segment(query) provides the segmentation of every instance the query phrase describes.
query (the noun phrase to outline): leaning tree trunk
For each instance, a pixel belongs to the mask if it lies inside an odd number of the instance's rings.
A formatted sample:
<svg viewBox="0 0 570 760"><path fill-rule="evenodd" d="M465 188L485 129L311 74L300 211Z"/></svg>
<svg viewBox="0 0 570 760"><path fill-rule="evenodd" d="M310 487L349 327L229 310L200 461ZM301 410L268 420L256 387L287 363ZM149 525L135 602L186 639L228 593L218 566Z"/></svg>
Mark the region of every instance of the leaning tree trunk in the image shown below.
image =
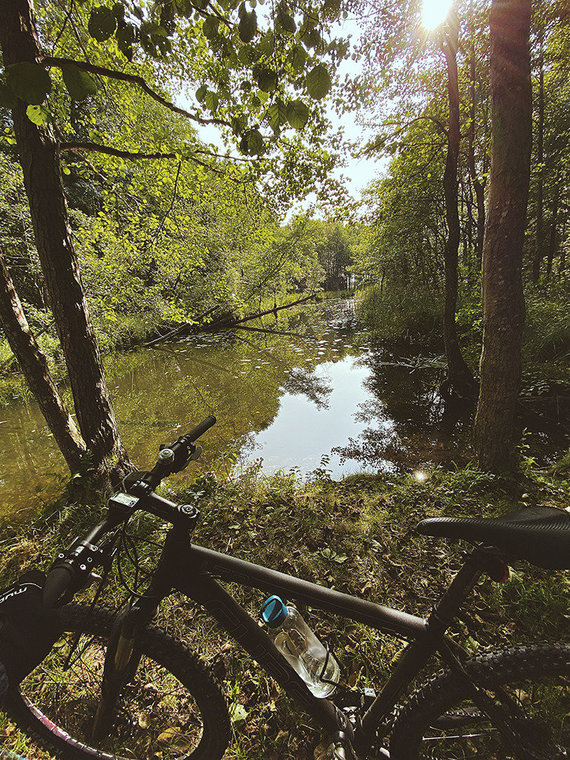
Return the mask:
<svg viewBox="0 0 570 760"><path fill-rule="evenodd" d="M494 471L513 468L517 465L516 449L520 436L516 423L516 412L521 370L521 340L524 317L524 302L522 284L522 259L530 170L532 103L530 75L529 38L531 0L493 0L490 19L491 33L491 59L492 158L488 209L484 243L482 289L483 307L483 345L480 369L481 383L474 433L474 440L478 462L483 469Z"/></svg>
<svg viewBox="0 0 570 760"><path fill-rule="evenodd" d="M65 408L58 392L51 378L46 358L39 347L31 331L9 274L0 257L0 318L7 339L25 378L38 403L52 433L71 471L75 472L79 470L85 450L85 445L73 420Z"/></svg>
<svg viewBox="0 0 570 760"><path fill-rule="evenodd" d="M60 172L57 146L48 128L34 125L27 117L25 103L18 99L13 115L15 132L31 214L36 244L57 329L68 371L78 423L92 461L96 477L104 479L118 473L126 461L126 453L121 443L81 282L77 258L72 241ZM40 53L29 0L0 0L0 42L5 66L21 62L36 62Z"/></svg>
<svg viewBox="0 0 570 760"><path fill-rule="evenodd" d="M448 375L441 388L463 397L471 397L475 395L475 383L471 372L462 356L457 335L456 314L458 291L458 254L460 239L460 227L458 207L458 178L457 173L460 139L459 94L457 64L458 30L453 20L443 47L447 64L449 115L446 164L443 178L448 235L444 251L445 271L445 294L443 328L445 350L448 368Z"/></svg>

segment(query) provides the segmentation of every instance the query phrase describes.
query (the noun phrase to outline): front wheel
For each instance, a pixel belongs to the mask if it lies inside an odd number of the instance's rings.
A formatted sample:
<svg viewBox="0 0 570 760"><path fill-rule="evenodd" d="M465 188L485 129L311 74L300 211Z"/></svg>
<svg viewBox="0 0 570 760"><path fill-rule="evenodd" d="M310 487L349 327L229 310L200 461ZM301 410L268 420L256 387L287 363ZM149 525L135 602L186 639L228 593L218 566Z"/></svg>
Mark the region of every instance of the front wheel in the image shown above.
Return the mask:
<svg viewBox="0 0 570 760"><path fill-rule="evenodd" d="M92 739L92 727L101 692L101 682L107 646L114 617L109 611L72 605L61 610L65 633L42 663L10 695L6 709L19 728L64 760L220 760L228 745L230 730L226 703L219 686L203 663L178 642L150 626L142 634L139 643L142 655L135 674L123 688L116 705L116 715L105 737Z"/></svg>
<svg viewBox="0 0 570 760"><path fill-rule="evenodd" d="M570 646L562 644L519 647L475 657L464 663L465 670L486 692L500 708L516 738L516 748L504 742L500 732L472 701L466 683L456 675L449 673L438 676L414 694L404 706L394 726L390 744L390 756L392 760L468 760L570 760Z"/></svg>

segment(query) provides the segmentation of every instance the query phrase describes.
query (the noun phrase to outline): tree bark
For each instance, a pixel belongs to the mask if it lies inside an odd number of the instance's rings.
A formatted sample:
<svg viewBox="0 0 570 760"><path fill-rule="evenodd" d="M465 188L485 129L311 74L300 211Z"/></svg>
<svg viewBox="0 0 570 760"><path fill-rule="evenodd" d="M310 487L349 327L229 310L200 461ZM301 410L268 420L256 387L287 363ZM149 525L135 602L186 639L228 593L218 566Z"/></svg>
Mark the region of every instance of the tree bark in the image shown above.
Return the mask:
<svg viewBox="0 0 570 760"><path fill-rule="evenodd" d="M57 329L68 371L78 423L92 461L97 479L111 477L121 471L128 458L120 440L80 276L77 258L72 241L60 172L57 146L48 128L36 126L27 117L25 103L19 99L13 113L14 127L27 196L29 201L36 244ZM40 53L29 0L0 0L0 42L5 66L22 62L37 62Z"/></svg>
<svg viewBox="0 0 570 760"><path fill-rule="evenodd" d="M537 124L537 163L536 226L535 248L532 266L532 283L537 283L540 277L543 259L544 245L543 239L544 231L544 124L545 99L544 84L544 32L541 27L540 34L538 67L539 65Z"/></svg>
<svg viewBox="0 0 570 760"><path fill-rule="evenodd" d="M474 44L473 42L470 53L470 126L468 134L468 165L469 175L475 192L477 213L476 224L476 240L475 251L479 269L481 268L484 236L485 218L484 184L479 180L477 173L475 158L475 136L476 114L476 65Z"/></svg>
<svg viewBox="0 0 570 760"><path fill-rule="evenodd" d="M51 378L46 358L39 347L29 326L13 283L2 259L0 257L0 318L8 341L30 389L34 395L71 472L75 472L79 470L85 450L85 445L73 420L66 410L59 394Z"/></svg>
<svg viewBox="0 0 570 760"><path fill-rule="evenodd" d="M445 272L445 292L443 326L445 350L448 368L448 375L442 386L462 397L472 397L475 393L475 383L471 372L464 360L458 343L456 324L456 314L458 290L458 254L460 239L460 227L458 207L458 180L457 171L460 141L459 91L458 82L457 59L458 37L457 27L453 20L443 46L447 65L447 83L449 106L449 118L446 163L443 180L448 234L444 250Z"/></svg>
<svg viewBox="0 0 570 760"><path fill-rule="evenodd" d="M488 209L484 243L482 286L483 312L483 345L480 368L480 392L474 430L474 443L479 464L484 470L497 471L516 468L517 463L516 447L521 437L516 424L516 409L521 375L521 339L524 320L524 301L522 285L522 256L530 171L532 101L530 73L529 38L531 0L493 0L490 19L491 37L491 58L492 158Z"/></svg>

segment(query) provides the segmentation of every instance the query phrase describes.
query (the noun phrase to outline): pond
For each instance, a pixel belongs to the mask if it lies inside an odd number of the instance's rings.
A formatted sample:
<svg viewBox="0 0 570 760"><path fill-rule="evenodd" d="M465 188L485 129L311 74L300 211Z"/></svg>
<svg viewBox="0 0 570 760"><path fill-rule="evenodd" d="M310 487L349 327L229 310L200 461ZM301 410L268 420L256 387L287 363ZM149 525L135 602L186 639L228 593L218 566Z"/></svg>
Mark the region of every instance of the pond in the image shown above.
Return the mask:
<svg viewBox="0 0 570 760"><path fill-rule="evenodd" d="M277 469L294 470L302 477L320 467L335 478L357 471L400 470L465 459L471 412L443 405L436 388L444 374L444 358L432 355L410 356L410 350L371 346L368 335L359 327L353 299L336 299L297 308L222 333L197 335L177 342L138 349L106 359L106 372L121 434L133 461L143 469L154 463L159 444L168 443L210 413L219 421L203 438L204 451L200 460L168 482L181 485L202 471L254 466L268 472ZM33 518L43 505L62 493L67 476L67 469L34 401L18 401L0 411L0 449L4 454L0 472L0 515L24 520Z"/></svg>

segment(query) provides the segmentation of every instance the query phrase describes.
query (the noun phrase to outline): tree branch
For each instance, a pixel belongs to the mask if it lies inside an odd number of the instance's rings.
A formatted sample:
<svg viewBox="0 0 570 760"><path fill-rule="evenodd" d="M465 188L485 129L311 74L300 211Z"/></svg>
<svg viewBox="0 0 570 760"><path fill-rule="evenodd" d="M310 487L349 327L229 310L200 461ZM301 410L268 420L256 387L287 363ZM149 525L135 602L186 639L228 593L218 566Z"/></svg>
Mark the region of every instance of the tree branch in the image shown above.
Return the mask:
<svg viewBox="0 0 570 760"><path fill-rule="evenodd" d="M421 115L402 125L393 132L390 137L386 139L382 137L378 138L371 144L364 148L357 156L366 156L380 148L386 143L388 139L395 139L417 122L424 120L430 121L435 124L441 133L448 139L448 133L446 127L437 119L429 115ZM392 125L386 124L383 126L396 126Z"/></svg>
<svg viewBox="0 0 570 760"><path fill-rule="evenodd" d="M124 158L129 160L168 159L189 160L209 170L222 176L225 176L223 171L201 160L194 155L182 156L173 152L159 152L149 153L128 151L112 147L90 142L69 142L58 144L59 150L62 151L81 152L86 151L98 152L120 158Z"/></svg>
<svg viewBox="0 0 570 760"><path fill-rule="evenodd" d="M137 85L153 99L164 107L189 119L201 124L214 124L226 126L230 126L228 123L220 119L206 119L191 113L169 101L151 88L141 76L118 71L84 61L79 61L71 59L47 56L42 56L40 60L43 65L48 66L52 66L60 68L66 65L73 65L80 69L87 71L91 73L117 80L132 83Z"/></svg>

